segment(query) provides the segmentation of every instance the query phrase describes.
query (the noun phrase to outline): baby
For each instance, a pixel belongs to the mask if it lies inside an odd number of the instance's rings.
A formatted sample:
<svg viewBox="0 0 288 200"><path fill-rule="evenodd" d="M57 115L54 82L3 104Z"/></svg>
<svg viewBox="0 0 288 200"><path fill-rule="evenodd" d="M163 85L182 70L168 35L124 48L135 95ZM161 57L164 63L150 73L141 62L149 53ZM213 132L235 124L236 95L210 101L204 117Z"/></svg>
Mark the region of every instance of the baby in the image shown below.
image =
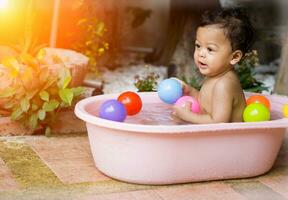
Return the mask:
<svg viewBox="0 0 288 200"><path fill-rule="evenodd" d="M201 23L197 30L196 35L194 58L195 63L199 70L205 77L201 90L199 91L184 84L184 94L193 96L198 100L201 106L201 114L192 113L190 110L190 103L186 103L184 107L174 106L173 115L185 121L199 124L229 122L241 122L244 109L246 105L244 94L238 77L234 69L234 67L251 48L253 43L254 31L249 19L240 10L232 9L224 9L224 10L205 13Z"/></svg>

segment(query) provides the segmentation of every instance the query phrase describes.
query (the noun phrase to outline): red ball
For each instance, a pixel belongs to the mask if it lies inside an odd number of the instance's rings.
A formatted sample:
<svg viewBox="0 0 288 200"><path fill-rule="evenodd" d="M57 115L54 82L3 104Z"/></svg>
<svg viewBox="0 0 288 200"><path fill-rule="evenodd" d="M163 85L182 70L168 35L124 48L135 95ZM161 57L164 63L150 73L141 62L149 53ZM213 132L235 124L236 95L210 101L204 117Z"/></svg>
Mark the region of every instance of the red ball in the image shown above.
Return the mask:
<svg viewBox="0 0 288 200"><path fill-rule="evenodd" d="M118 99L117 100L124 104L124 105L126 109L127 115L134 115L141 111L142 105L142 101L139 95L134 92L128 91L123 93L118 97Z"/></svg>

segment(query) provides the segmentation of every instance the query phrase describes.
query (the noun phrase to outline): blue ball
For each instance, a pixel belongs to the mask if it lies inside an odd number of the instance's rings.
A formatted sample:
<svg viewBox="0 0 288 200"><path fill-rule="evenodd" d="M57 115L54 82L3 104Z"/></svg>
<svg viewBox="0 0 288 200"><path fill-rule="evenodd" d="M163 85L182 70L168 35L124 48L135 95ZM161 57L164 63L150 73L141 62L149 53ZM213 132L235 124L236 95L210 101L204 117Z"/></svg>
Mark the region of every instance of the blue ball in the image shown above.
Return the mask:
<svg viewBox="0 0 288 200"><path fill-rule="evenodd" d="M123 122L125 119L127 115L125 107L122 103L116 100L113 99L105 101L100 107L99 112L99 117L105 119L114 121Z"/></svg>
<svg viewBox="0 0 288 200"><path fill-rule="evenodd" d="M171 79L166 79L162 81L161 81L157 89L159 98L166 103L170 104L174 104L183 94L182 86L177 80Z"/></svg>

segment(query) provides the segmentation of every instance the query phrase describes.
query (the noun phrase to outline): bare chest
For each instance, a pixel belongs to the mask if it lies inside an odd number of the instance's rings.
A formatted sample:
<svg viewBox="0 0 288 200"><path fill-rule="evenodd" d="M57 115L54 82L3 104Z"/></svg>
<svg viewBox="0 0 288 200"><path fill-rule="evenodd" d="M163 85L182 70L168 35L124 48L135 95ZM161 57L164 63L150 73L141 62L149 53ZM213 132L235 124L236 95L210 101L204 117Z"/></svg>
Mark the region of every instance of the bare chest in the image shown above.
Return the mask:
<svg viewBox="0 0 288 200"><path fill-rule="evenodd" d="M209 82L203 84L199 93L199 99L198 99L201 106L201 109L203 113L211 113L212 108L213 92L213 88L215 84L214 85L213 81L209 81Z"/></svg>

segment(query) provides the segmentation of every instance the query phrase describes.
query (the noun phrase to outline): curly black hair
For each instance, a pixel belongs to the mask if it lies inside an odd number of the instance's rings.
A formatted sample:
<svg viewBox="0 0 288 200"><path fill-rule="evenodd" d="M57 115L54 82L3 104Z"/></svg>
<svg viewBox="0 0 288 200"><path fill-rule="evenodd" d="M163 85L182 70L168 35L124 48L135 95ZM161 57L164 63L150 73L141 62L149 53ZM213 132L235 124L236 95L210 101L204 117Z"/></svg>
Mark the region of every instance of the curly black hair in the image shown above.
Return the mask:
<svg viewBox="0 0 288 200"><path fill-rule="evenodd" d="M233 51L238 50L242 51L243 55L251 50L253 43L254 43L255 31L249 18L242 9L234 8L226 8L228 9L223 9L211 11L206 11L202 16L202 20L200 23L200 27L211 25L218 25L223 29L226 36L230 41Z"/></svg>

